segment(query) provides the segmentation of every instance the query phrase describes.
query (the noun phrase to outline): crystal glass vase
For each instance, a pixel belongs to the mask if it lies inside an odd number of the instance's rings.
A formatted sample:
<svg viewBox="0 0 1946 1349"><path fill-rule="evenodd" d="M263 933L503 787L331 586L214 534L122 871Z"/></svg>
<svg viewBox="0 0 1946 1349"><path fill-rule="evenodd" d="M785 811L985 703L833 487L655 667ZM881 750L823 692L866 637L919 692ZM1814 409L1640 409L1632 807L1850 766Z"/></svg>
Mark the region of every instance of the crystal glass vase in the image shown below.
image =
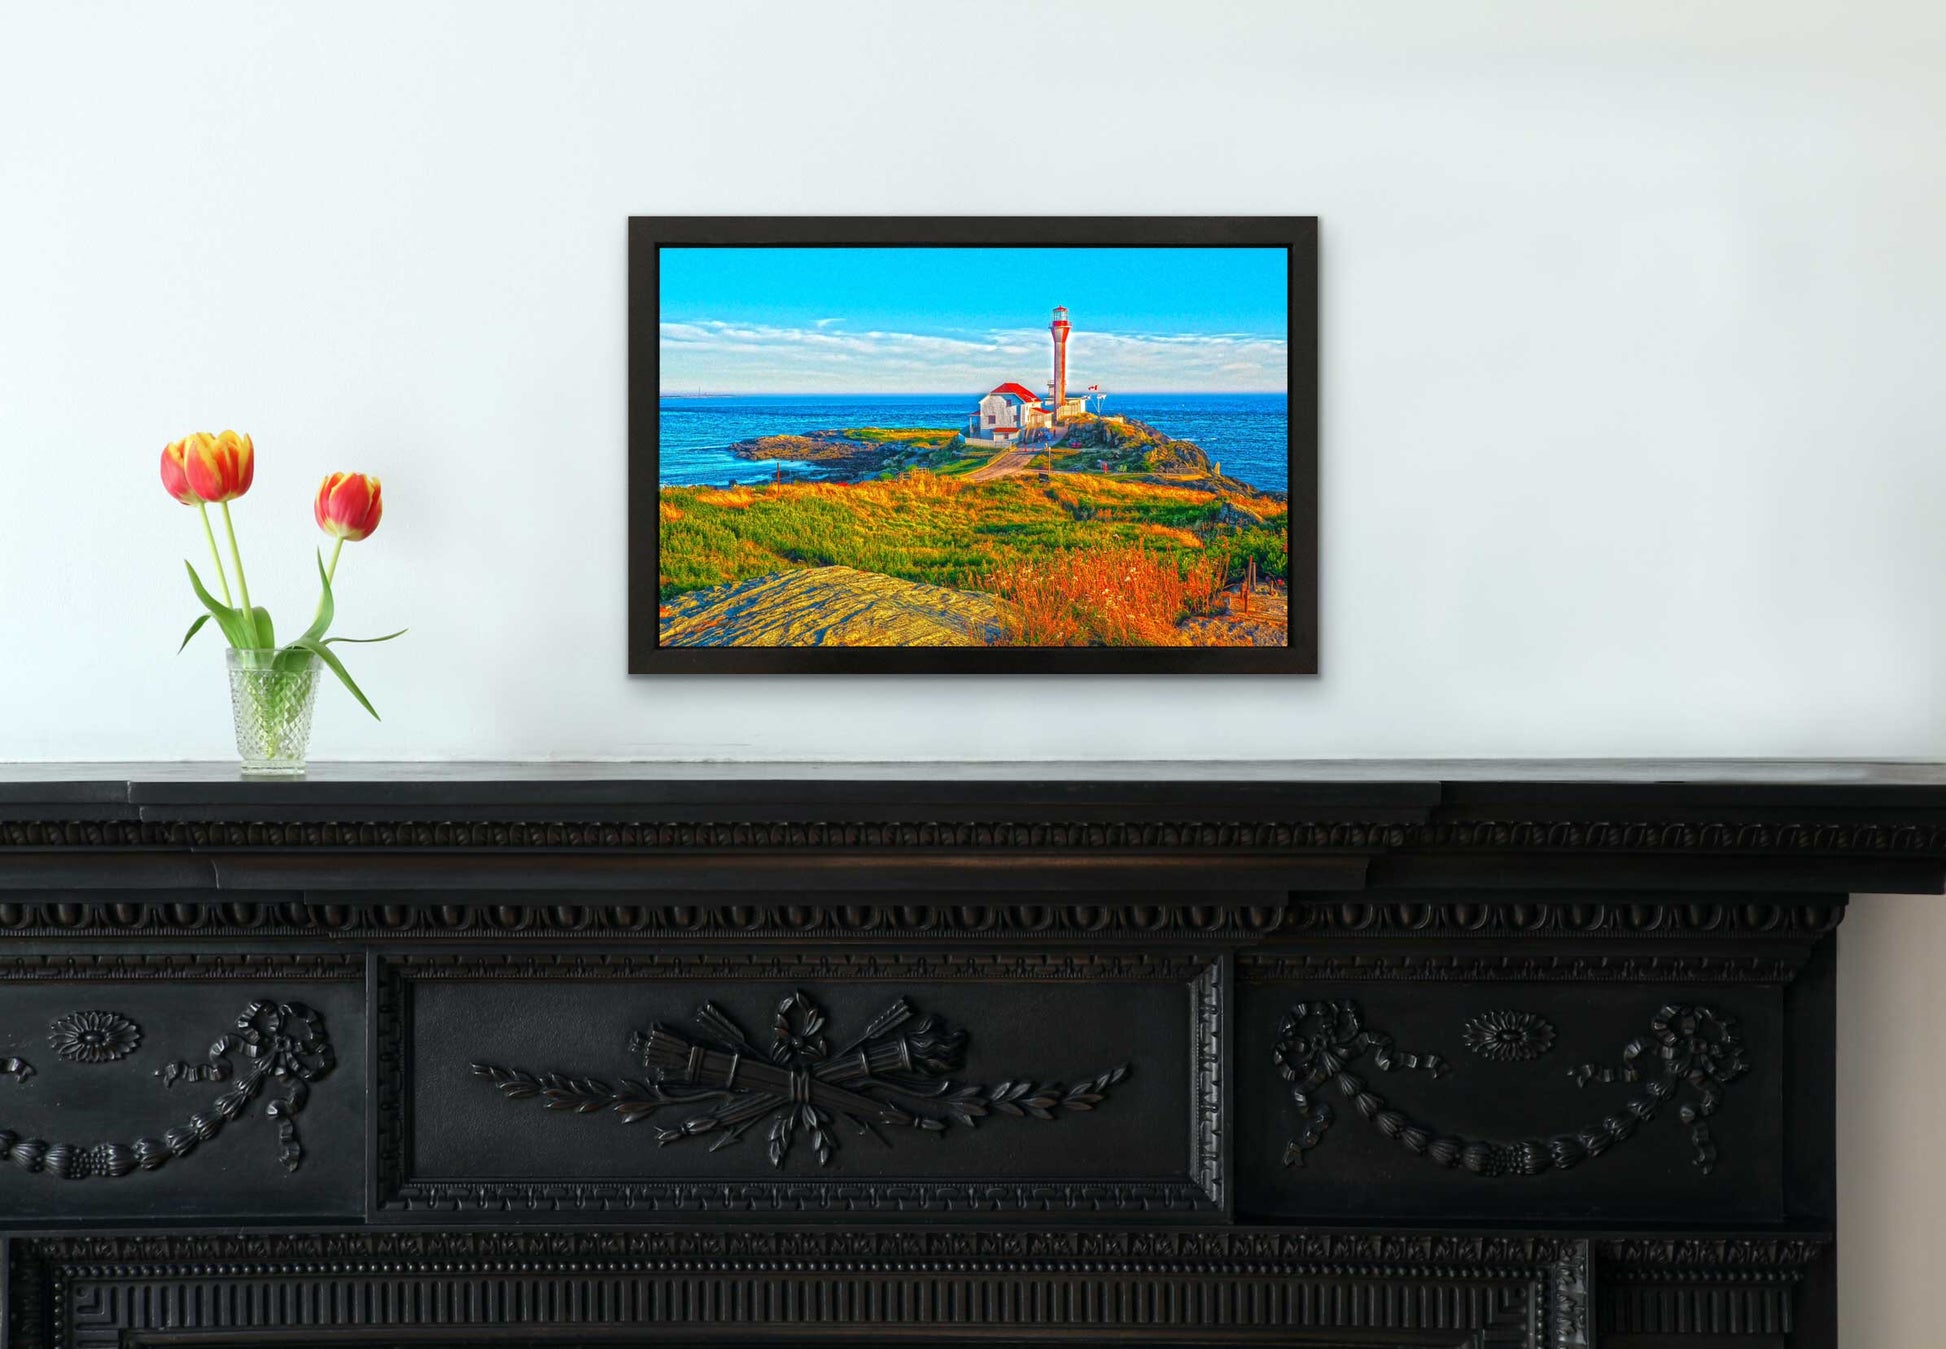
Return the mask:
<svg viewBox="0 0 1946 1349"><path fill-rule="evenodd" d="M304 775L321 662L309 651L228 649L227 662L237 747L245 776L294 777Z"/></svg>

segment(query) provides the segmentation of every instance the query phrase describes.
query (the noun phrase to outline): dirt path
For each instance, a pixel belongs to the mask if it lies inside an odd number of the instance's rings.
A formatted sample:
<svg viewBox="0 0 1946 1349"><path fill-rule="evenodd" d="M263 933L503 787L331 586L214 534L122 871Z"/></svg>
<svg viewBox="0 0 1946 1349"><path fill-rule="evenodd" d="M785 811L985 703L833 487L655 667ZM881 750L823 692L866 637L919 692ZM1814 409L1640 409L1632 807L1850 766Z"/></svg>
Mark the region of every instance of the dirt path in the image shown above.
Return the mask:
<svg viewBox="0 0 1946 1349"><path fill-rule="evenodd" d="M965 475L962 480L966 482L984 482L1027 471L1032 460L1043 453L1043 447L1017 446L1000 452L985 465Z"/></svg>

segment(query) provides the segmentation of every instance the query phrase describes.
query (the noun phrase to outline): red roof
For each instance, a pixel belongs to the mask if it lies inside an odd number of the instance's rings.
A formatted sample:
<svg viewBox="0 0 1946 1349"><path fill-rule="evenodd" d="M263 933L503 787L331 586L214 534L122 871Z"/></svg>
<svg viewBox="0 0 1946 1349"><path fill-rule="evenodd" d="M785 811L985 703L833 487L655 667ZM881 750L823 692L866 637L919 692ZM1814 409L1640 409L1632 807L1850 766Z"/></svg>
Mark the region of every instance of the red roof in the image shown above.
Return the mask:
<svg viewBox="0 0 1946 1349"><path fill-rule="evenodd" d="M1017 382L1008 382L994 388L990 394L1001 394L1012 395L1030 402L1038 402L1041 396Z"/></svg>

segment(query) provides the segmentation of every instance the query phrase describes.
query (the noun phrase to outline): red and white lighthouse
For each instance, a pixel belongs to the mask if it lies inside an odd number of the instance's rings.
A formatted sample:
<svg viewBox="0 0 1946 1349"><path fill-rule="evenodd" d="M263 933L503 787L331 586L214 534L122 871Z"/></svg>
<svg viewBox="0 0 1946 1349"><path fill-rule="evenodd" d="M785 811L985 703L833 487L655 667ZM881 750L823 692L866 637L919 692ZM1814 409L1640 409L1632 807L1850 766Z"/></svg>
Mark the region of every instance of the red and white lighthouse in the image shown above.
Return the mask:
<svg viewBox="0 0 1946 1349"><path fill-rule="evenodd" d="M1066 307L1055 307L1050 327L1054 349L1054 362L1052 396L1052 419L1057 422L1061 420L1066 396L1067 367L1066 346L1071 331Z"/></svg>

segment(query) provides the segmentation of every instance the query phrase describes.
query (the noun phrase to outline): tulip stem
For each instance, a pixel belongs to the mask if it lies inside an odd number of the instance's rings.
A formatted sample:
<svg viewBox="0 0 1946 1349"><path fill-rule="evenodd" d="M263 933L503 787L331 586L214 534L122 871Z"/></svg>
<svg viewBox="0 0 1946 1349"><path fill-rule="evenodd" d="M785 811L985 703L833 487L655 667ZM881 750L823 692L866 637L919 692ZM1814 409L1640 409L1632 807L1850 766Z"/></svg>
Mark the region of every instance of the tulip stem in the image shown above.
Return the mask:
<svg viewBox="0 0 1946 1349"><path fill-rule="evenodd" d="M341 535L335 538L333 553L326 569L327 584L335 582L335 572L345 538Z"/></svg>
<svg viewBox="0 0 1946 1349"><path fill-rule="evenodd" d="M225 604L233 607L234 603L213 531L207 515L207 503L199 501L197 505L214 565L218 576Z"/></svg>
<svg viewBox="0 0 1946 1349"><path fill-rule="evenodd" d="M238 584L241 592L243 613L251 631L255 633L255 615L237 542L228 501L220 502L233 562L238 573Z"/></svg>

